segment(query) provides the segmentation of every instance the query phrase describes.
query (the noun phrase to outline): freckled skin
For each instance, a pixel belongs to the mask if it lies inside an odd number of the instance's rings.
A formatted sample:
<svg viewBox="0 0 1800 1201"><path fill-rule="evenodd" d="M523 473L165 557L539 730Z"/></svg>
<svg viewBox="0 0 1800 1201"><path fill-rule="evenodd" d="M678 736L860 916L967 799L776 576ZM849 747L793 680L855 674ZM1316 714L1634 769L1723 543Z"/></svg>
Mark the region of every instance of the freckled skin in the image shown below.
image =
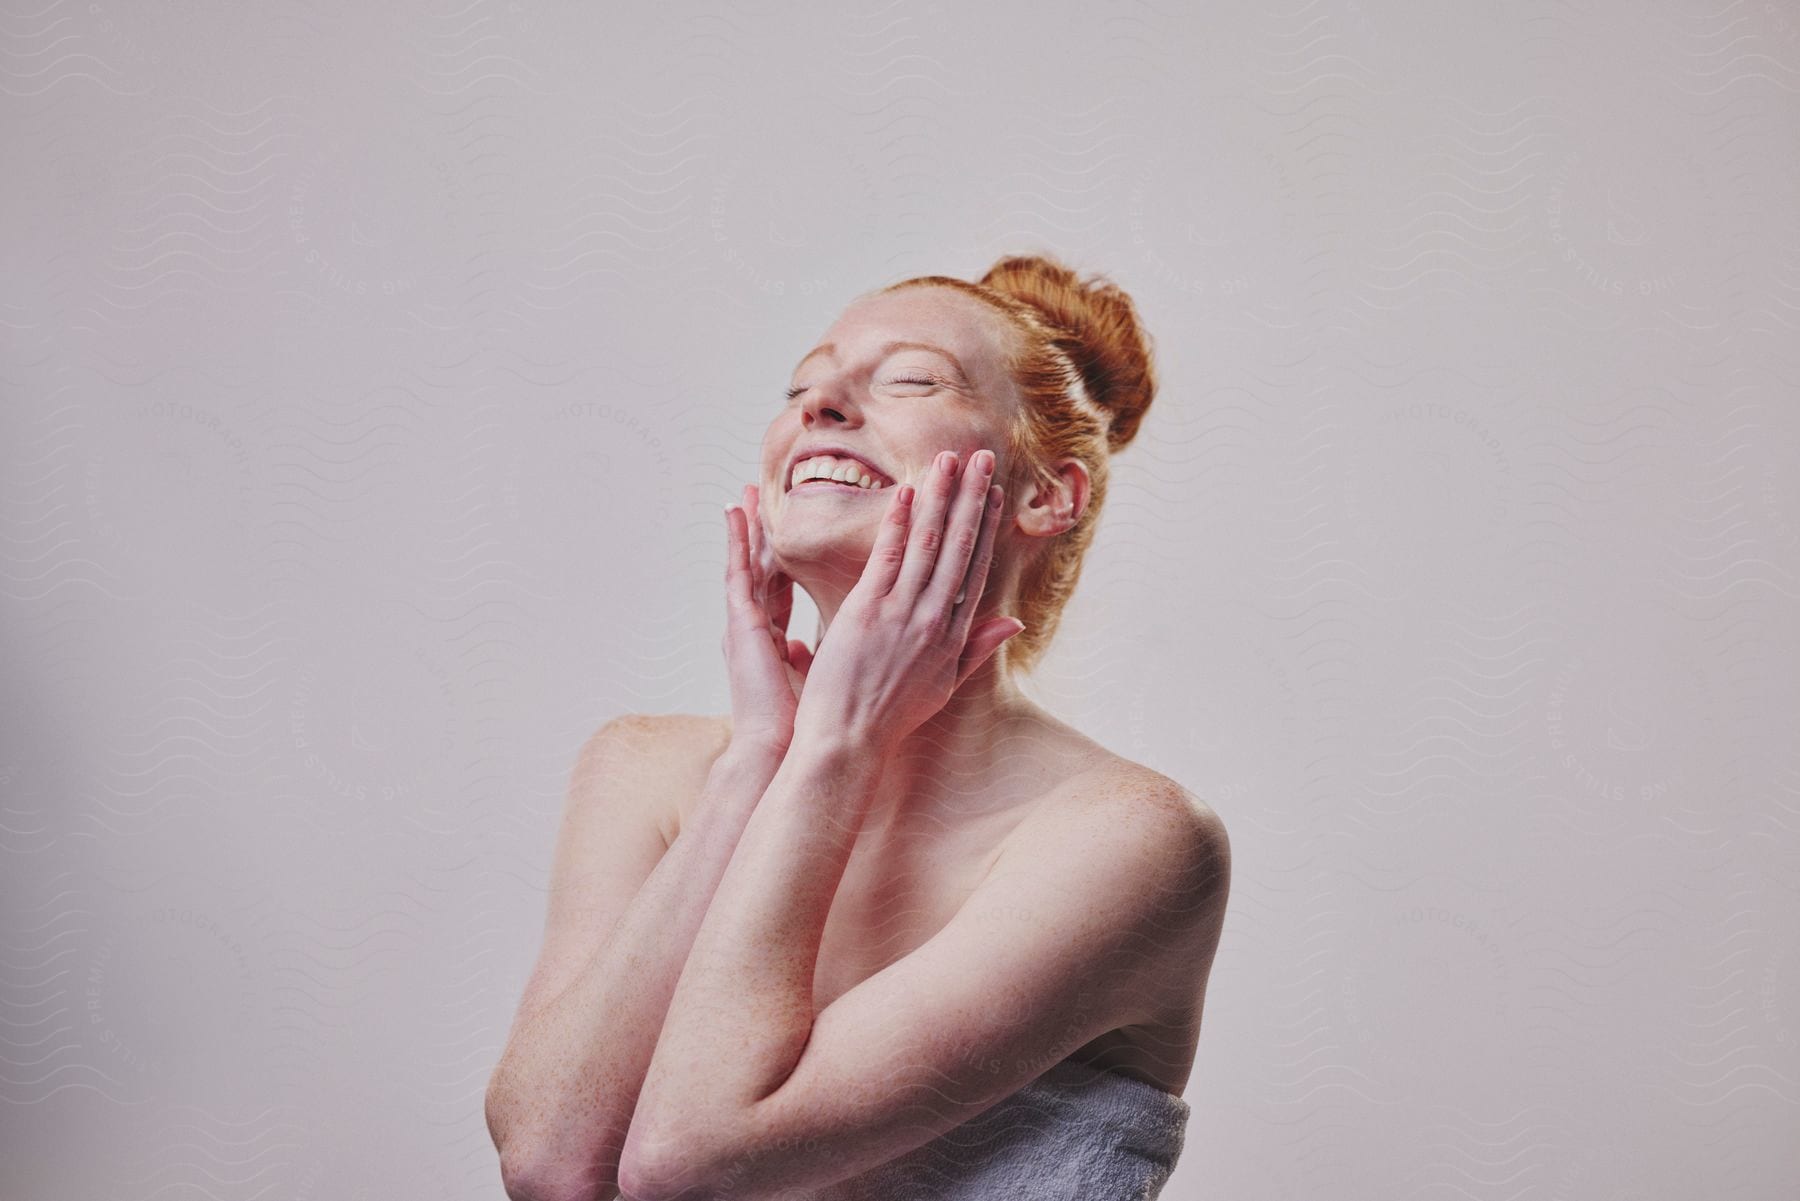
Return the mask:
<svg viewBox="0 0 1800 1201"><path fill-rule="evenodd" d="M763 438L759 487L763 519L775 561L817 605L828 638L831 619L866 565L888 494L790 496L786 469L796 449L841 444L864 455L895 484L918 484L941 450L955 451L962 462L983 446L997 454L995 480L1008 481L1007 436L1019 402L1005 365L1012 332L979 302L948 289L919 288L854 301L814 345L835 345L836 355L803 359L789 382L803 390L771 421ZM1126 802L1152 771L1110 752L1022 695L995 657L896 751L845 872L818 957L816 1009L917 946L951 916L1028 812L1080 776L1088 794ZM1168 1024L1117 1032L1090 1045L1096 1065L1122 1068L1178 1092L1198 1039L1193 981L1157 979L1144 984L1167 1000ZM1027 484L1008 493L996 538L995 560L977 617L1014 612L1020 570L1040 543L1073 522L1026 503L1034 494ZM703 760L729 742L730 720L724 717L690 725L694 754ZM896 340L934 344L950 352L954 361L928 350L907 348L884 356L882 346ZM675 825L695 797L679 795Z"/></svg>
<svg viewBox="0 0 1800 1201"><path fill-rule="evenodd" d="M775 612L753 598L748 505L731 513L726 655L737 719L683 714L616 717L584 747L559 836L545 943L488 1097L488 1126L521 1194L577 1195L630 1174L634 1193L674 1197L685 1184L720 1188L743 1172L771 1188L884 1162L959 1122L984 1089L994 1101L1063 1057L1181 1093L1191 1070L1230 861L1222 827L1206 805L1161 774L1117 756L1027 699L1004 668L1004 647L955 682L945 673L944 642L911 618L943 609L851 609L849 643L832 645L832 623L866 566L898 492L825 488L789 495L786 474L795 453L826 444L849 447L924 496L939 451L968 464L983 447L1000 456L992 478L1009 490L991 523L994 563L975 599L974 624L1012 628L1021 568L1075 521L1086 495L1085 468L1061 466L1055 483L1012 482L1006 434L1018 403L1004 366L1010 332L976 300L949 289L911 289L855 301L822 337L837 354L803 358L791 382L802 389L771 421L762 448L755 557L808 593L822 618L810 695L785 744L775 710L808 682L761 637ZM895 339L935 344L955 358L920 349L888 350ZM986 484L978 471L965 492L979 513Z"/></svg>
<svg viewBox="0 0 1800 1201"><path fill-rule="evenodd" d="M1004 365L1006 329L976 302L945 289L913 289L854 302L817 342L836 346L836 357L821 356L801 361L790 382L805 389L770 423L762 443L761 496L776 560L818 603L834 612L866 564L885 499L880 492L870 496L788 495L785 468L796 447L841 443L864 454L891 480L916 486L939 452L953 450L965 461L983 446L1004 457L1007 431L1019 402ZM955 356L955 363L931 351L909 348L884 357L879 348L892 339L939 345ZM996 565L1013 561L1017 550L996 546ZM1003 523L1002 543L1020 538ZM1003 480L1009 464L1002 458L995 477ZM901 382L931 378L932 384Z"/></svg>

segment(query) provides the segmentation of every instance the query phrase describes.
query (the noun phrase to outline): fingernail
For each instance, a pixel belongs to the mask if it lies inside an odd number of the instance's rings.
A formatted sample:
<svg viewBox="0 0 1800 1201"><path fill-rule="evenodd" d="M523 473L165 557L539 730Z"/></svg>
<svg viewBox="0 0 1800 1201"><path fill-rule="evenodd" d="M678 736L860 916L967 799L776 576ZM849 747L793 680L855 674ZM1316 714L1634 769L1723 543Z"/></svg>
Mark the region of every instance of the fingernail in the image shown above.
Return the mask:
<svg viewBox="0 0 1800 1201"><path fill-rule="evenodd" d="M994 463L994 456L992 452L986 449L977 452L974 461L974 465L981 474L989 474L993 471Z"/></svg>
<svg viewBox="0 0 1800 1201"><path fill-rule="evenodd" d="M990 486L988 493L988 504L990 508L997 508L1001 505L1004 493L1000 485L996 484Z"/></svg>
<svg viewBox="0 0 1800 1201"><path fill-rule="evenodd" d="M940 470L947 476L954 476L957 467L958 457L954 451L944 453L940 460Z"/></svg>
<svg viewBox="0 0 1800 1201"><path fill-rule="evenodd" d="M902 505L910 505L914 498L914 490L911 484L905 484L900 486L900 490L897 500Z"/></svg>

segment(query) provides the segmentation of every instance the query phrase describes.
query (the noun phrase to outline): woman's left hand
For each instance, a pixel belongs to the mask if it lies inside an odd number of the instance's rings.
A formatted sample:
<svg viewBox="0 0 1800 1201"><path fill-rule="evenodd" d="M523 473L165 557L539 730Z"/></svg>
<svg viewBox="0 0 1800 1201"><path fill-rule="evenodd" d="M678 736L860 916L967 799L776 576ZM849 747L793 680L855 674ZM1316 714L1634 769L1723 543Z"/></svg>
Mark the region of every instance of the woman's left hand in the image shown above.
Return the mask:
<svg viewBox="0 0 1800 1201"><path fill-rule="evenodd" d="M882 754L942 708L959 685L1025 626L1017 618L995 617L973 625L989 573L1001 512L1002 490L992 483L994 454L981 449L961 472L954 452L942 452L921 484L921 495L914 502L909 485L896 487L864 571L837 611L811 665L796 716L796 741L831 739Z"/></svg>

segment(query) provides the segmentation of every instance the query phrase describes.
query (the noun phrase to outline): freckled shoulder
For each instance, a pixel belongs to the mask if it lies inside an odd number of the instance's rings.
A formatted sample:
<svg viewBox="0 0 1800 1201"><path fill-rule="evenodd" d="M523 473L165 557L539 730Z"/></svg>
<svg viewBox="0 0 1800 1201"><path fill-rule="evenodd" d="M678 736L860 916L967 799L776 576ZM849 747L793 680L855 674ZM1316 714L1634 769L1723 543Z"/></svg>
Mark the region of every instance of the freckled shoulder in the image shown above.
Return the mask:
<svg viewBox="0 0 1800 1201"><path fill-rule="evenodd" d="M1165 774L1106 751L1092 765L1061 782L1008 837L999 858L1009 871L1053 870L1049 865L1104 855L1114 863L1117 896L1091 898L1094 911L1112 913L1160 949L1144 961L1144 1011L1178 1022L1195 1020L1220 934L1230 883L1230 845L1223 821L1210 805ZM1148 908L1133 903L1154 896L1158 900Z"/></svg>
<svg viewBox="0 0 1800 1201"><path fill-rule="evenodd" d="M658 823L666 841L672 843L680 830L682 816L702 790L713 761L725 750L730 738L730 717L683 713L622 715L609 722L617 740L633 745L637 779L656 791L662 810Z"/></svg>
<svg viewBox="0 0 1800 1201"><path fill-rule="evenodd" d="M1102 751L1088 766L1064 779L1033 811L1033 819L1020 827L1028 838L1055 838L1067 833L1071 824L1077 825L1096 818L1146 824L1169 840L1170 844L1201 852L1217 853L1228 842L1223 821L1211 805L1167 775L1109 751Z"/></svg>

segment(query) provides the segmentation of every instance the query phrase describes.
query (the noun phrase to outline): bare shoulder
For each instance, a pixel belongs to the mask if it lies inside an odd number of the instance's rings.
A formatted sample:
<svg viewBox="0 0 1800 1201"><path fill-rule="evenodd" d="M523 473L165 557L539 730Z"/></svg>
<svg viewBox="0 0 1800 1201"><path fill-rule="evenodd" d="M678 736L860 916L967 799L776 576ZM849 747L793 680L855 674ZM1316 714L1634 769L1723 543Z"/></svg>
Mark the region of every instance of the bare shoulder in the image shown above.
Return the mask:
<svg viewBox="0 0 1800 1201"><path fill-rule="evenodd" d="M1096 909L1169 953L1160 963L1179 962L1198 969L1202 988L1220 932L1230 889L1231 845L1223 820L1211 805L1167 775L1108 751L1101 751L1039 801L1010 837L1001 857L1023 867L1069 863L1101 864L1112 895L1092 898Z"/></svg>
<svg viewBox="0 0 1800 1201"><path fill-rule="evenodd" d="M1231 849L1223 821L1213 807L1169 776L1080 739L1077 766L1040 795L1006 838L971 905L972 911L1036 912L1055 907L1071 935L1099 933L1108 947L1107 971L1126 973L1114 1029L1081 1048L1081 1059L1180 1092L1196 1046L1209 978L1220 940L1230 887Z"/></svg>
<svg viewBox="0 0 1800 1201"><path fill-rule="evenodd" d="M1214 855L1228 853L1229 845L1222 819L1211 805L1167 775L1112 750L1045 710L1035 711L1028 736L1033 741L1033 758L1049 765L1030 811L1032 818L1019 831L1030 839L1063 837L1069 828L1118 820L1153 849L1160 836L1163 846Z"/></svg>
<svg viewBox="0 0 1800 1201"><path fill-rule="evenodd" d="M1041 847L1046 840L1089 839L1098 831L1107 831L1102 845L1138 860L1185 872L1195 888L1208 893L1228 886L1230 844L1223 820L1212 806L1168 775L1111 752L1102 752L1087 767L1064 780L1036 808L1018 832Z"/></svg>
<svg viewBox="0 0 1800 1201"><path fill-rule="evenodd" d="M1118 846L1136 846L1144 853L1192 854L1212 862L1229 855L1229 841L1222 818L1211 805L1168 775L1119 754L1055 718L1043 714L1040 728L1051 733L1039 745L1058 748L1057 753L1040 756L1060 763L1017 831L1021 841L1061 840L1077 832L1116 822L1121 829Z"/></svg>
<svg viewBox="0 0 1800 1201"><path fill-rule="evenodd" d="M658 824L666 842L672 843L679 830L680 814L689 799L700 791L713 762L729 743L729 718L687 713L651 714L630 713L616 716L603 723L584 743L575 772L571 795L580 796L604 779L629 781L647 799L659 806Z"/></svg>

